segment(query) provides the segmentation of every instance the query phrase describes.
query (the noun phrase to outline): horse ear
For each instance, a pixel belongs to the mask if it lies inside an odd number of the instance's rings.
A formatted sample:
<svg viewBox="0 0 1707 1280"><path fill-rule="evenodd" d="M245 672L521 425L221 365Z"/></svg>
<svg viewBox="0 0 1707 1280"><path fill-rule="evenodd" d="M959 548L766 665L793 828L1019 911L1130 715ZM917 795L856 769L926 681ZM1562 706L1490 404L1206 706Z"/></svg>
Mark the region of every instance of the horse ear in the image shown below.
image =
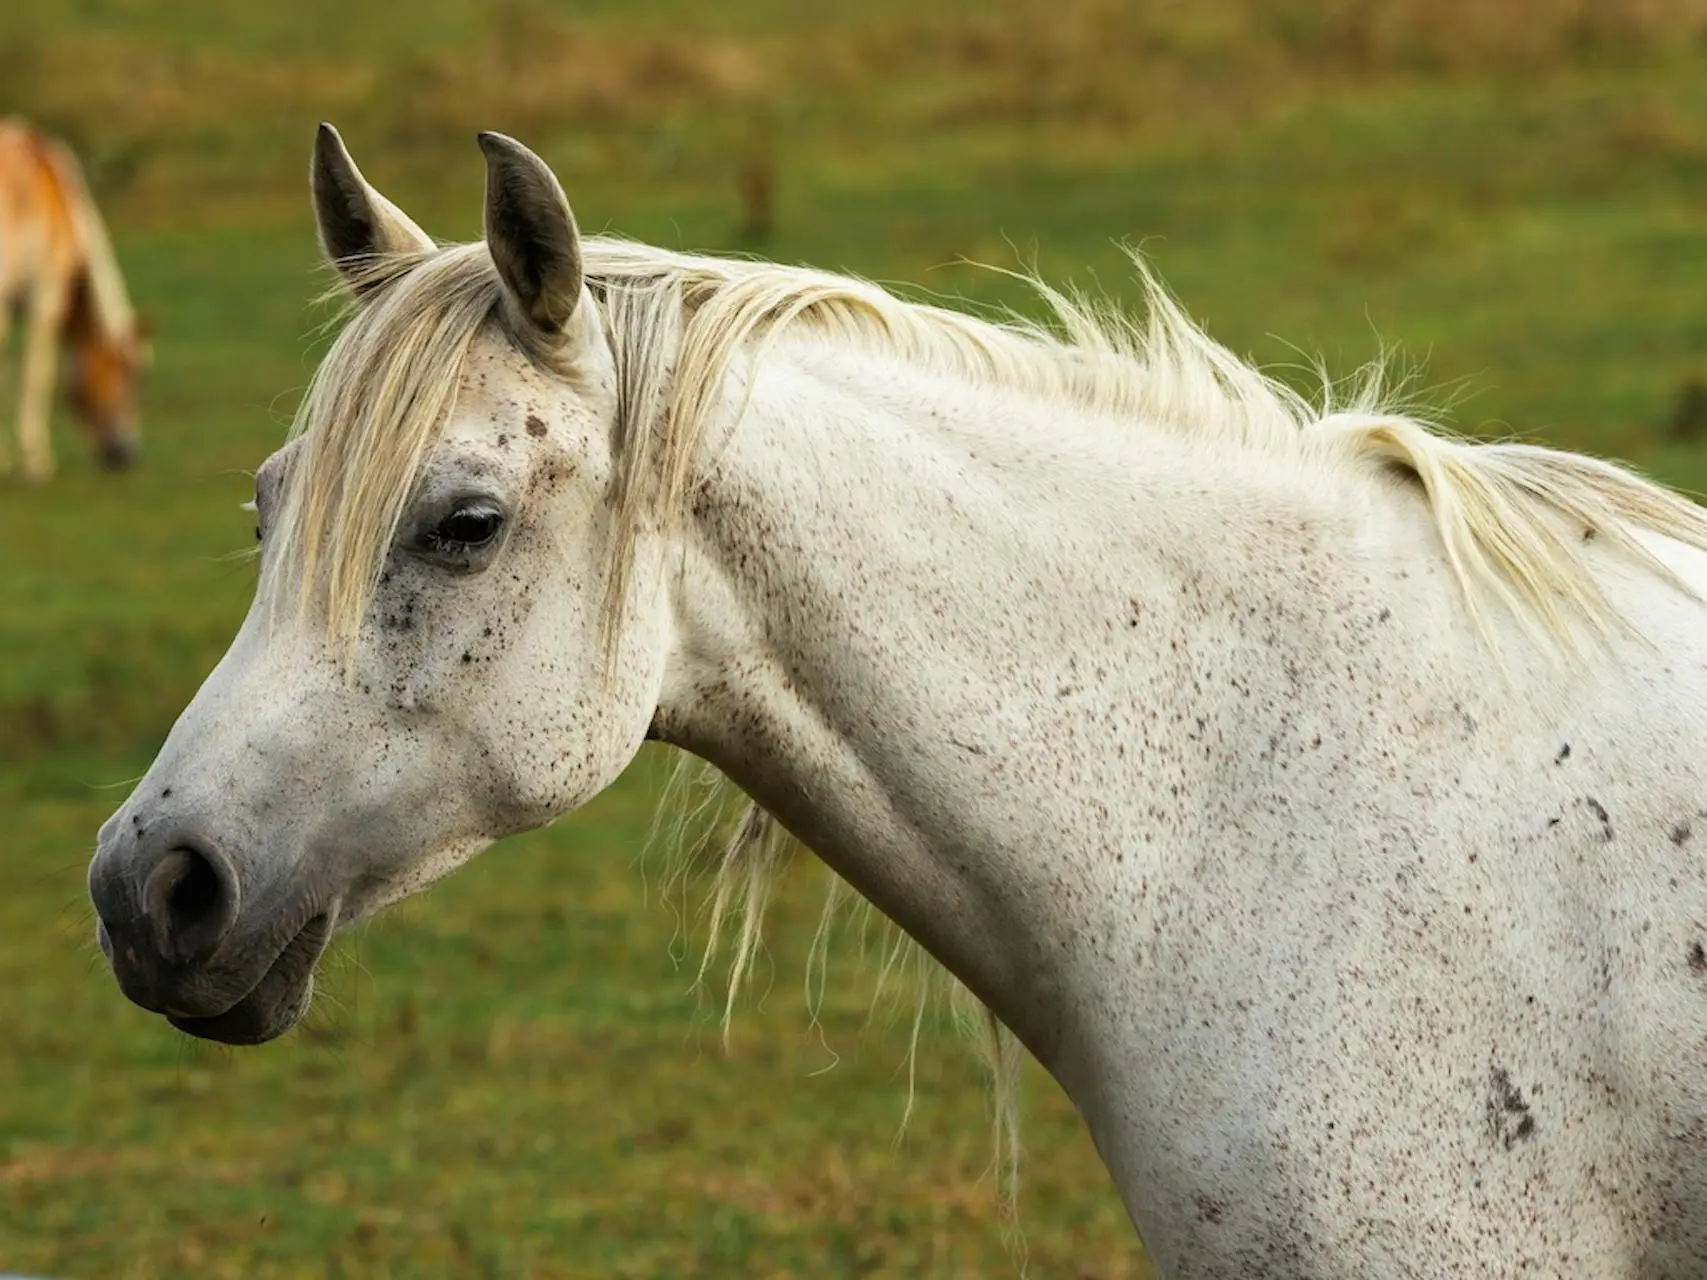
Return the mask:
<svg viewBox="0 0 1707 1280"><path fill-rule="evenodd" d="M520 314L548 334L563 334L583 294L583 272L580 239L576 223L560 184L545 163L525 146L501 134L483 131L477 139L488 164L484 235L498 274Z"/></svg>
<svg viewBox="0 0 1707 1280"><path fill-rule="evenodd" d="M365 262L380 255L428 252L435 247L431 239L405 214L366 182L333 125L320 124L312 157L310 177L319 241L326 257L358 292L362 290L360 269Z"/></svg>

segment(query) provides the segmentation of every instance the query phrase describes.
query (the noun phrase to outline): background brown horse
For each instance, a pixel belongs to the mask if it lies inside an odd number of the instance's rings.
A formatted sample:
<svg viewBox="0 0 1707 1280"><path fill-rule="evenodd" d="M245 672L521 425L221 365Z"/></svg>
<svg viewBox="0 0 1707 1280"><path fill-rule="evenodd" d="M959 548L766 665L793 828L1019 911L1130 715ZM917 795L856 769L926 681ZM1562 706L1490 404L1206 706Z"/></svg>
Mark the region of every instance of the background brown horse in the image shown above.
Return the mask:
<svg viewBox="0 0 1707 1280"><path fill-rule="evenodd" d="M0 359L11 320L20 319L24 333L20 399L16 425L20 471L26 480L44 481L55 469L48 427L56 357L63 345L68 357L66 385L69 402L92 436L101 462L112 467L126 466L134 455L138 436L135 384L150 354L145 330L132 308L106 230L70 148L16 120L0 120ZM0 474L10 470L11 457L0 418Z"/></svg>

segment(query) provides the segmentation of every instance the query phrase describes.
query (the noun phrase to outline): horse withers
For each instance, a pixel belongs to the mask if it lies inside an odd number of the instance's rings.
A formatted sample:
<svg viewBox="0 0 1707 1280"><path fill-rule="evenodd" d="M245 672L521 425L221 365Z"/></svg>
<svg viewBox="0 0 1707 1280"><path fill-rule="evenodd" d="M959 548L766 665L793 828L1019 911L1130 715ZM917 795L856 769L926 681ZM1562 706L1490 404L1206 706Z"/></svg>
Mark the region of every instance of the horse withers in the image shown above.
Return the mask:
<svg viewBox="0 0 1707 1280"><path fill-rule="evenodd" d="M25 480L44 481L55 470L48 424L56 361L62 347L67 355L66 395L71 406L91 434L100 461L117 469L133 461L138 441L137 382L151 355L146 324L134 312L106 229L73 153L66 145L15 119L0 120L0 355L4 354L10 323L18 319L24 332L17 430L19 467ZM0 475L11 471L13 459L0 428Z"/></svg>

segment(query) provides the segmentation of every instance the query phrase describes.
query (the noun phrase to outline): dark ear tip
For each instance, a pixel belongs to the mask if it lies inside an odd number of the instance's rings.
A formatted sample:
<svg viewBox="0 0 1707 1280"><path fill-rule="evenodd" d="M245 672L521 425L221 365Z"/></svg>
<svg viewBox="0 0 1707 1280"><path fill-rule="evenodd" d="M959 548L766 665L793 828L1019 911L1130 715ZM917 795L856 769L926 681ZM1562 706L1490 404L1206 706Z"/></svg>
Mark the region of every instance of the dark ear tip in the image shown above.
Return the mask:
<svg viewBox="0 0 1707 1280"><path fill-rule="evenodd" d="M330 123L322 122L317 129L312 158L314 169L334 173L348 165L347 159L340 163L340 159L349 155L339 133Z"/></svg>
<svg viewBox="0 0 1707 1280"><path fill-rule="evenodd" d="M478 145L488 161L509 160L530 155L527 148L515 139L497 131L481 131L477 136Z"/></svg>

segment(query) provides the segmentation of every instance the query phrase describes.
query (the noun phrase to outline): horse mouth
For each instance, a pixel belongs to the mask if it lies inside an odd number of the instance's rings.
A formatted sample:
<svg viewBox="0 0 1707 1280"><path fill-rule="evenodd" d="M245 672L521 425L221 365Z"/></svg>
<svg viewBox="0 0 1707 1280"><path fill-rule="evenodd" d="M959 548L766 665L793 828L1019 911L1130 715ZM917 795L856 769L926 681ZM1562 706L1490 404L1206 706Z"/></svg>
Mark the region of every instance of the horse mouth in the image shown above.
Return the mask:
<svg viewBox="0 0 1707 1280"><path fill-rule="evenodd" d="M253 988L226 1011L208 1018L167 1014L168 1021L178 1030L200 1038L232 1045L252 1045L271 1041L291 1029L308 1010L313 990L313 971L333 932L332 913L322 913L312 918L285 945Z"/></svg>
<svg viewBox="0 0 1707 1280"><path fill-rule="evenodd" d="M101 465L108 470L115 471L127 470L135 460L137 451L136 442L127 438L115 438L103 442L100 447L99 456Z"/></svg>

